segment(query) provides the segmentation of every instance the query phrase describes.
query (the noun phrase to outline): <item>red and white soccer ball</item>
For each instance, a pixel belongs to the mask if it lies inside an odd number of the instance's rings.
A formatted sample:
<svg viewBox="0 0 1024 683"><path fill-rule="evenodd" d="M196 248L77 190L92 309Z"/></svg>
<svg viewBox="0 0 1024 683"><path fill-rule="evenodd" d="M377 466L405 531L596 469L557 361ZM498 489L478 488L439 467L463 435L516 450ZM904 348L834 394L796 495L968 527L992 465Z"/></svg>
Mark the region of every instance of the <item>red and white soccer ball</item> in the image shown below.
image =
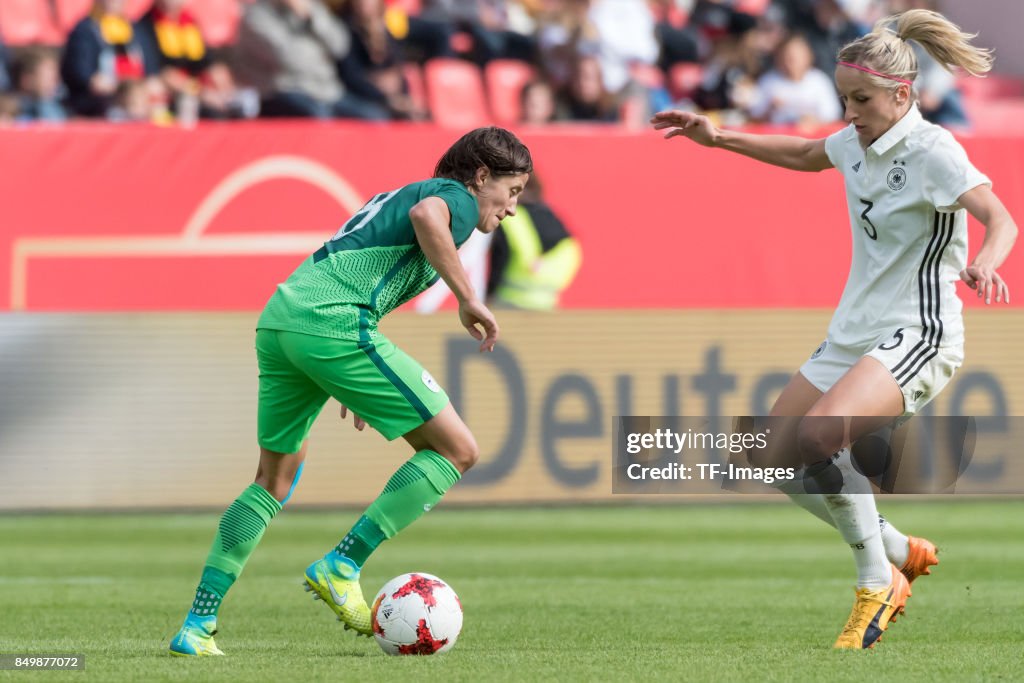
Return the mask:
<svg viewBox="0 0 1024 683"><path fill-rule="evenodd" d="M450 650L454 645L462 627L463 614L459 598L450 586L436 576L419 572L401 575L389 581L377 595L372 605L372 627L376 641L385 652L392 655L429 655Z"/></svg>

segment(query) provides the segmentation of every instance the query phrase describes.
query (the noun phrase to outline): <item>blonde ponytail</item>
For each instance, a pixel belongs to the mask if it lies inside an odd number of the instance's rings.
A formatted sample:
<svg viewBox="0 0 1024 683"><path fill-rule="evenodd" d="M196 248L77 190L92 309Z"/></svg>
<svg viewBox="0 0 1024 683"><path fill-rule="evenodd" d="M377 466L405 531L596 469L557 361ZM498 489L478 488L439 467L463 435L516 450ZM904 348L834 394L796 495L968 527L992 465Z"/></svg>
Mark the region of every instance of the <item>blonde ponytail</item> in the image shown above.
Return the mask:
<svg viewBox="0 0 1024 683"><path fill-rule="evenodd" d="M903 41L912 40L917 42L938 62L948 70L957 65L974 76L983 76L991 70L993 61L992 51L974 46L969 43L977 34L966 33L939 13L926 10L910 10L900 15L882 20L891 22L896 20L896 33Z"/></svg>
<svg viewBox="0 0 1024 683"><path fill-rule="evenodd" d="M879 87L890 89L898 88L901 81L913 82L918 72L918 63L913 50L907 41L915 40L948 71L957 65L972 75L983 76L991 69L993 60L991 51L971 45L970 41L977 35L965 33L938 12L915 9L879 20L870 33L843 47L838 54L839 61L860 66L877 73L870 78Z"/></svg>

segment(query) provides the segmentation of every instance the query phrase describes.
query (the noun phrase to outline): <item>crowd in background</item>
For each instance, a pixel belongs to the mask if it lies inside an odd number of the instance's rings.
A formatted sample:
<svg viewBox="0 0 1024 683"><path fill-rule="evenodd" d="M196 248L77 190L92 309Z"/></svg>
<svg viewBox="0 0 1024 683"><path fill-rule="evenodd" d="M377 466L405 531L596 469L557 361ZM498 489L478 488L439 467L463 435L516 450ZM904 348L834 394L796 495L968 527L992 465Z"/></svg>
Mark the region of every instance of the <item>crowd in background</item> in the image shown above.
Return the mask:
<svg viewBox="0 0 1024 683"><path fill-rule="evenodd" d="M532 75L518 93L522 123L643 121L650 112L672 105L714 112L728 123L759 122L811 126L839 121L843 114L832 80L838 48L867 31L876 18L913 7L930 7L930 0L453 0L247 0L231 43L211 49L187 5L198 0L159 0L136 22L126 15L125 0L96 0L91 11L68 34L63 45L0 47L0 121L61 121L81 117L119 121L192 122L199 118L305 117L420 121L432 116L422 97L416 97L405 65L421 65L435 59L460 59L483 68L494 60L515 60L530 66ZM953 78L922 52L918 90L924 115L947 126L967 123Z"/></svg>

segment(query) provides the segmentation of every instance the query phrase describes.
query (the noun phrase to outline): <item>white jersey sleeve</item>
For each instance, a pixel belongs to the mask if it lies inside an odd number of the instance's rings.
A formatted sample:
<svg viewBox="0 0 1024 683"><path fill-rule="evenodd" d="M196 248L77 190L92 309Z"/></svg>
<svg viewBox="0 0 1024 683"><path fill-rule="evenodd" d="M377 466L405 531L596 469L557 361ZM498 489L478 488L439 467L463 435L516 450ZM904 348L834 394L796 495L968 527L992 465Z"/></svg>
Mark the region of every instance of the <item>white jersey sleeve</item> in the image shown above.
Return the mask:
<svg viewBox="0 0 1024 683"><path fill-rule="evenodd" d="M947 132L943 130L943 135L939 136L939 144L935 145L929 154L924 168L923 191L925 197L938 211L951 213L960 209L958 198L968 191L983 184L992 185L990 179L974 167L962 146Z"/></svg>

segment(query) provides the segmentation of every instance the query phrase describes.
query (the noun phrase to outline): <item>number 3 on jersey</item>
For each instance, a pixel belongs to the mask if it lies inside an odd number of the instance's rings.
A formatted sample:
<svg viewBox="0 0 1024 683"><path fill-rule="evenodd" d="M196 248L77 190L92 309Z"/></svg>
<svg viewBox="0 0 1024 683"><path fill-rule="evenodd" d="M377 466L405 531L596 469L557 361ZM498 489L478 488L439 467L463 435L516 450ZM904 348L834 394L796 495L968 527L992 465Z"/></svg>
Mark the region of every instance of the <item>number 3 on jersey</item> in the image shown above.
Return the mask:
<svg viewBox="0 0 1024 683"><path fill-rule="evenodd" d="M399 191L397 189L389 192L378 194L368 202L344 224L332 238L331 241L337 240L362 228L377 215L385 203Z"/></svg>
<svg viewBox="0 0 1024 683"><path fill-rule="evenodd" d="M866 207L860 216L862 220L862 226L869 238L873 240L877 240L877 230L868 216L868 214L873 207L873 202L865 199L860 199L860 202L866 206Z"/></svg>

